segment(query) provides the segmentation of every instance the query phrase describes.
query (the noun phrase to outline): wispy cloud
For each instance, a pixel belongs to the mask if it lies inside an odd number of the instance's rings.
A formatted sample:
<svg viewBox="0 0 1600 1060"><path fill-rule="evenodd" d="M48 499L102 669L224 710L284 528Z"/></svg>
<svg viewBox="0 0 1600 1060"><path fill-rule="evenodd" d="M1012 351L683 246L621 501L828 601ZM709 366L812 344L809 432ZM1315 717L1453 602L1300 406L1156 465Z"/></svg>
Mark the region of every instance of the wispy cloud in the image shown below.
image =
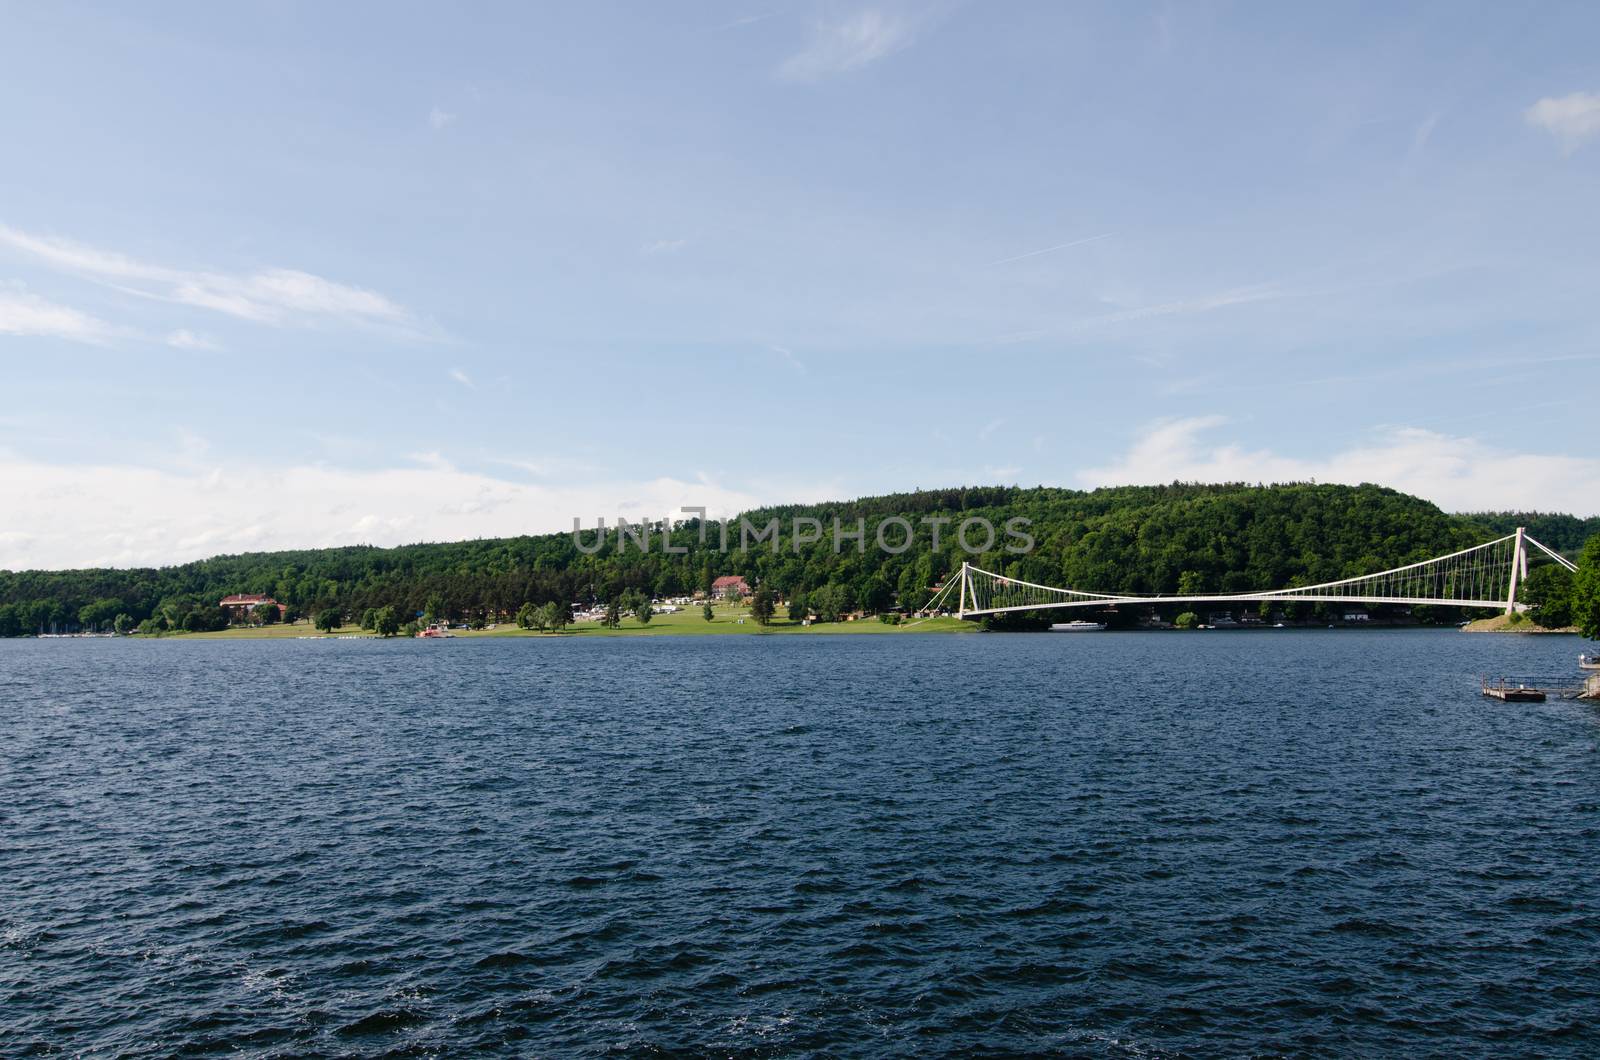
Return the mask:
<svg viewBox="0 0 1600 1060"><path fill-rule="evenodd" d="M1207 436L1228 422L1223 416L1210 415L1150 423L1127 453L1106 466L1082 470L1075 478L1085 487L1118 484L1156 484L1177 481L1224 482L1265 482L1314 481L1352 484L1377 483L1421 496L1452 512L1497 509L1556 509L1584 516L1600 514L1600 459L1539 453L1519 453L1469 437L1452 436L1414 427L1391 427L1373 433L1366 440L1319 459L1293 457L1231 443L1208 443Z"/></svg>
<svg viewBox="0 0 1600 1060"><path fill-rule="evenodd" d="M719 32L742 27L764 21L773 17L779 13L775 11L744 16L716 25L708 27L702 32Z"/></svg>
<svg viewBox="0 0 1600 1060"><path fill-rule="evenodd" d="M455 368L450 371L449 375L452 380L461 385L470 389L476 387L473 381L462 369Z"/></svg>
<svg viewBox="0 0 1600 1060"><path fill-rule="evenodd" d="M279 326L310 326L329 321L415 331L418 323L408 310L374 291L339 283L299 270L271 268L240 274L180 269L146 262L63 239L29 234L0 224L0 246L8 246L47 265L141 297L202 308L257 323Z"/></svg>
<svg viewBox="0 0 1600 1060"><path fill-rule="evenodd" d="M658 240L644 244L640 248L640 254L647 256L674 254L683 249L688 243L688 239L674 239L670 240Z"/></svg>
<svg viewBox="0 0 1600 1060"><path fill-rule="evenodd" d="M789 348L774 344L769 346L770 350L777 354L790 366L802 374L807 374L807 366L797 358Z"/></svg>
<svg viewBox="0 0 1600 1060"><path fill-rule="evenodd" d="M1188 298L1125 308L1110 312L1087 316L1065 323L1058 327L1030 329L997 336L988 341L1004 345L1037 341L1043 339L1079 336L1101 327L1146 321L1167 317L1208 313L1226 308L1305 295L1303 291L1288 292L1274 284L1259 284Z"/></svg>
<svg viewBox="0 0 1600 1060"><path fill-rule="evenodd" d="M1562 97L1548 97L1539 100L1525 112L1525 120L1530 124L1544 129L1553 135L1561 145L1564 153L1570 153L1591 137L1600 132L1600 94L1578 92Z"/></svg>
<svg viewBox="0 0 1600 1060"><path fill-rule="evenodd" d="M1436 112L1428 114L1418 125L1413 132L1411 144L1406 157L1406 165L1409 167L1415 164L1422 156L1436 128L1440 118L1440 114Z"/></svg>
<svg viewBox="0 0 1600 1060"><path fill-rule="evenodd" d="M441 130L455 121L458 115L447 111L436 105L429 110L428 121L431 128L435 130Z"/></svg>
<svg viewBox="0 0 1600 1060"><path fill-rule="evenodd" d="M1112 234L1108 232L1063 243L1048 247L985 263L983 267L997 266L1051 253L1061 250L1090 243L1107 238Z"/></svg>
<svg viewBox="0 0 1600 1060"><path fill-rule="evenodd" d="M988 423L977 431L977 436L981 439L987 439L996 431L1005 425L1007 421L1003 418L999 418Z"/></svg>
<svg viewBox="0 0 1600 1060"><path fill-rule="evenodd" d="M118 329L94 316L25 292L0 290L0 334L58 338L93 344L104 344L117 334Z"/></svg>
<svg viewBox="0 0 1600 1060"><path fill-rule="evenodd" d="M166 344L174 348L180 349L202 351L216 351L221 349L220 345L209 337L181 327L169 333L166 338Z"/></svg>
<svg viewBox="0 0 1600 1060"><path fill-rule="evenodd" d="M903 49L913 42L916 28L911 18L901 14L870 8L814 26L807 46L784 62L778 69L778 75L787 80L807 81L856 70Z"/></svg>
<svg viewBox="0 0 1600 1060"><path fill-rule="evenodd" d="M1220 292L1215 294L1126 309L1090 318L1090 322L1118 323L1174 315L1205 313L1228 307L1282 298L1284 294L1273 285L1261 284Z"/></svg>

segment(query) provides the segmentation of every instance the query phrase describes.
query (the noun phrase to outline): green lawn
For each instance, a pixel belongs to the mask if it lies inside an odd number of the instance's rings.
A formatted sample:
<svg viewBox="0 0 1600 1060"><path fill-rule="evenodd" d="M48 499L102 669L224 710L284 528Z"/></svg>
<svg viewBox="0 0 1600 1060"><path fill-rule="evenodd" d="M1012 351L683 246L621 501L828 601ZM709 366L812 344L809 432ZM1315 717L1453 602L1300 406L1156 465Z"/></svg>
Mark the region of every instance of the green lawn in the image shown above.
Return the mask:
<svg viewBox="0 0 1600 1060"><path fill-rule="evenodd" d="M616 630L605 629L597 621L570 624L561 636L603 637L632 636L783 635L834 634L958 633L975 631L977 625L952 618L910 619L897 626L882 623L875 617L852 622L820 623L809 626L776 617L768 627L758 625L744 606L718 604L712 622L705 621L698 605L676 613L655 615L647 625L629 615ZM288 639L324 636L373 636L355 625L345 626L331 634L320 634L307 620L290 624L234 628L212 633L172 634L197 639ZM551 636L503 623L492 629L479 631L451 630L459 638Z"/></svg>

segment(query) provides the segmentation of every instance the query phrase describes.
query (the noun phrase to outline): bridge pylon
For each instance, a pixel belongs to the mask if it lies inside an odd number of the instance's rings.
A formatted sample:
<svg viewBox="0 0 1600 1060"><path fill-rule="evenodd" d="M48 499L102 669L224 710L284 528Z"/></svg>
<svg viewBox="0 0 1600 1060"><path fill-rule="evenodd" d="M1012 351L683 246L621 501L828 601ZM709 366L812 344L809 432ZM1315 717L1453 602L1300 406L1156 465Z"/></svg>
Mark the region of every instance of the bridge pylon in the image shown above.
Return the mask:
<svg viewBox="0 0 1600 1060"><path fill-rule="evenodd" d="M1522 580L1527 578L1527 554L1525 546L1525 528L1518 526L1515 533L1515 543L1510 568L1509 587L1505 610L1506 615L1510 615L1517 610L1517 593L1519 582L1519 573Z"/></svg>

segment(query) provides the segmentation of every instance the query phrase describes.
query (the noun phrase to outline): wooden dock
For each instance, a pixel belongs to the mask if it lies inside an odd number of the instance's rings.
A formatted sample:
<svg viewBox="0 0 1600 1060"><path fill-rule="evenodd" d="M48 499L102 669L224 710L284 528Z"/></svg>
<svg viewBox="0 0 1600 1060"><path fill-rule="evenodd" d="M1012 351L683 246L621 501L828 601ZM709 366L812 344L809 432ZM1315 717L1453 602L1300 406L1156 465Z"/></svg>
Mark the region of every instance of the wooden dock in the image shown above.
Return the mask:
<svg viewBox="0 0 1600 1060"><path fill-rule="evenodd" d="M1484 696L1507 702L1544 702L1547 698L1546 692L1541 689L1523 684L1512 684L1502 679L1494 683L1484 680L1482 684L1482 692Z"/></svg>
<svg viewBox="0 0 1600 1060"><path fill-rule="evenodd" d="M1600 701L1600 676L1584 676L1574 680L1560 677L1537 677L1481 679L1481 690L1483 696L1506 702L1544 702L1550 699Z"/></svg>

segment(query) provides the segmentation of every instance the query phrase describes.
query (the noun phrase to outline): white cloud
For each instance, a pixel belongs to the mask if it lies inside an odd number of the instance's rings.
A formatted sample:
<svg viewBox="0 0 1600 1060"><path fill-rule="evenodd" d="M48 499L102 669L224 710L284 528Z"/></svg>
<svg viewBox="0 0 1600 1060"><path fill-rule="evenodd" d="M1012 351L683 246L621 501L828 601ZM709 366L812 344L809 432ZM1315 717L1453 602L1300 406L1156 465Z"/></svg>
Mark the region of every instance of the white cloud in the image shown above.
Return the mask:
<svg viewBox="0 0 1600 1060"><path fill-rule="evenodd" d="M203 351L215 351L221 348L214 340L207 336L185 329L181 328L170 332L166 338L166 342L169 346L180 349Z"/></svg>
<svg viewBox="0 0 1600 1060"><path fill-rule="evenodd" d="M452 473L456 470L453 464L438 451L427 451L407 454L407 458L422 466L431 470L446 473Z"/></svg>
<svg viewBox="0 0 1600 1060"><path fill-rule="evenodd" d="M1600 94L1577 92L1564 97L1549 97L1541 99L1525 112L1525 119L1529 124L1546 129L1560 142L1565 153L1569 153L1600 131Z"/></svg>
<svg viewBox="0 0 1600 1060"><path fill-rule="evenodd" d="M1469 437L1452 436L1417 428L1395 427L1377 433L1368 440L1321 459L1296 458L1233 444L1207 442L1205 435L1228 422L1221 416L1207 416L1154 423L1122 458L1104 467L1087 469L1075 475L1080 485L1155 484L1177 481L1224 482L1263 482L1314 481L1351 484L1376 483L1429 499L1447 511L1519 510L1557 510L1584 516L1600 514L1600 458L1511 452Z"/></svg>
<svg viewBox="0 0 1600 1060"><path fill-rule="evenodd" d="M158 469L148 467L55 465L0 454L0 569L151 565L185 561L227 552L368 543L384 545L570 530L575 516L588 528L602 515L610 526L619 514L631 518L676 516L680 507L700 504L719 516L779 501L820 500L841 495L836 485L801 487L768 484L763 495L726 487L705 476L627 481L592 475L563 484L516 482L458 468L438 453L414 455L419 466L360 471L314 466L281 468L233 467Z"/></svg>
<svg viewBox="0 0 1600 1060"><path fill-rule="evenodd" d="M858 69L907 47L914 38L913 22L905 16L876 9L864 9L841 19L817 25L806 48L788 59L779 67L778 76L791 80L807 81Z"/></svg>
<svg viewBox="0 0 1600 1060"><path fill-rule="evenodd" d="M93 316L25 292L0 290L0 334L59 338L94 344L106 342L117 333L117 329Z"/></svg>
<svg viewBox="0 0 1600 1060"><path fill-rule="evenodd" d="M456 120L457 115L446 111L436 105L430 109L428 119L430 127L435 130L441 130Z"/></svg>
<svg viewBox="0 0 1600 1060"><path fill-rule="evenodd" d="M476 387L473 381L462 369L455 368L450 371L449 375L452 380L461 385L470 389Z"/></svg>
<svg viewBox="0 0 1600 1060"><path fill-rule="evenodd" d="M659 240L644 244L640 249L640 254L648 256L677 253L687 245L687 239L675 239L673 240Z"/></svg>
<svg viewBox="0 0 1600 1060"><path fill-rule="evenodd" d="M258 323L286 326L308 326L327 321L414 329L417 323L407 310L376 292L331 281L297 269L267 268L243 275L179 269L140 261L66 240L30 234L0 225L0 243L29 255L50 266L143 297L204 308Z"/></svg>

